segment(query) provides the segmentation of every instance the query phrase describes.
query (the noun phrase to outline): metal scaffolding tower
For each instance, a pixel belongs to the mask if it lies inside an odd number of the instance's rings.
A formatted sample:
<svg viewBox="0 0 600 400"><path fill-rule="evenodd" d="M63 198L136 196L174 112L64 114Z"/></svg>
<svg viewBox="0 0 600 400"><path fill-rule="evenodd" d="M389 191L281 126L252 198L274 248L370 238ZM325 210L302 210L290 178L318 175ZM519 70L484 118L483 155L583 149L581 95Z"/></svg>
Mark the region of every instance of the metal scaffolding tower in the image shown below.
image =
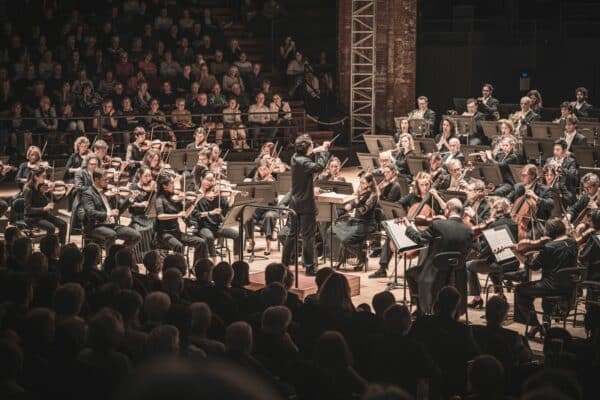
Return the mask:
<svg viewBox="0 0 600 400"><path fill-rule="evenodd" d="M352 142L362 142L364 135L375 133L375 72L376 44L375 40L376 18L376 0L352 0L351 48L350 120L351 138Z"/></svg>

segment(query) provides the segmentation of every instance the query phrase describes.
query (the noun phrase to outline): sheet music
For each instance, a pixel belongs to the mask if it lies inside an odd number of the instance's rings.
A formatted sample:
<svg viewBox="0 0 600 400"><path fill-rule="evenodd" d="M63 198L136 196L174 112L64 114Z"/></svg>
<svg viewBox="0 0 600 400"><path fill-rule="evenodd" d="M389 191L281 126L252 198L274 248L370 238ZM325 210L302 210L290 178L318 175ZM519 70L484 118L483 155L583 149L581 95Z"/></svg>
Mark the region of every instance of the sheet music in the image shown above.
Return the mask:
<svg viewBox="0 0 600 400"><path fill-rule="evenodd" d="M419 247L419 245L410 239L406 234L406 226L401 223L397 223L395 219L389 219L391 220L386 220L382 223L385 230L394 243L394 244L399 251L404 251L413 248Z"/></svg>
<svg viewBox="0 0 600 400"><path fill-rule="evenodd" d="M487 229L482 231L483 236L488 243L493 252L497 249L515 244L514 240L511 236L508 230L504 227L498 229ZM500 262L515 258L515 255L512 250L507 248L499 252L494 254L496 261Z"/></svg>

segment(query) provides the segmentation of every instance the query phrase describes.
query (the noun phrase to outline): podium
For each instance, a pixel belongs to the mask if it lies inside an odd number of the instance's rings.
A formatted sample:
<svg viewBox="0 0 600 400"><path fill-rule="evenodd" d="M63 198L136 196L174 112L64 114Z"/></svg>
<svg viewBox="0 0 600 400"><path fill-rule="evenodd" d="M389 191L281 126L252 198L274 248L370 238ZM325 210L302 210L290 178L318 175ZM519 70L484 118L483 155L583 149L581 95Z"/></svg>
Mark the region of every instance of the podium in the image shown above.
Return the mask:
<svg viewBox="0 0 600 400"><path fill-rule="evenodd" d="M330 265L333 269L333 229L332 229L334 222L333 217L335 212L334 209L335 206L343 206L347 204L356 199L356 196L352 194L348 194L334 193L330 192L321 194L316 197L317 202L329 204L330 216L330 222L331 226L330 231Z"/></svg>

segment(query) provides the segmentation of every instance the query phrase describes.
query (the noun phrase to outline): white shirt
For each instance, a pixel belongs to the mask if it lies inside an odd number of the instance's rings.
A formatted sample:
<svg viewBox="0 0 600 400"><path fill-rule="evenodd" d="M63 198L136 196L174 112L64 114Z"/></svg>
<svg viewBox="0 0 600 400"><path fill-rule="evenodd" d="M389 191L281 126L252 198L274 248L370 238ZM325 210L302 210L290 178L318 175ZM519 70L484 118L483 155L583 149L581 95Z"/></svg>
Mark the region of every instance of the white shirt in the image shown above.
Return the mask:
<svg viewBox="0 0 600 400"><path fill-rule="evenodd" d="M565 131L565 138L564 138L567 143L567 149L570 149L575 136L576 136L576 130L572 132L574 133L569 134L569 133Z"/></svg>

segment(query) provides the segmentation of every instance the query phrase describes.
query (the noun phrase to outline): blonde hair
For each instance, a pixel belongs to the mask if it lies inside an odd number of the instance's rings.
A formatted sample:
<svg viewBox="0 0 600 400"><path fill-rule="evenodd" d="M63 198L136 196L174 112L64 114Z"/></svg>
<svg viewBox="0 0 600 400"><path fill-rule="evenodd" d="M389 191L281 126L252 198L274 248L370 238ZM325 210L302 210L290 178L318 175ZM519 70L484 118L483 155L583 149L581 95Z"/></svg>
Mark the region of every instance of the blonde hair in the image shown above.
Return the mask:
<svg viewBox="0 0 600 400"><path fill-rule="evenodd" d="M42 157L41 151L39 147L34 145L28 147L26 154L26 159L29 159L29 157L31 153L35 152L38 154L38 158L41 159Z"/></svg>
<svg viewBox="0 0 600 400"><path fill-rule="evenodd" d="M427 180L431 183L431 175L428 173L423 171L419 171L415 177L413 183L413 191L415 194L422 195L419 191L419 186L418 182L422 180Z"/></svg>
<svg viewBox="0 0 600 400"><path fill-rule="evenodd" d="M84 136L81 136L77 138L74 143L74 150L77 154L80 145L85 144L86 144L89 146L90 143L88 138Z"/></svg>
<svg viewBox="0 0 600 400"><path fill-rule="evenodd" d="M409 150L415 151L414 141L412 135L408 134L401 134L398 141L399 143L401 142L403 138L408 138L409 144Z"/></svg>
<svg viewBox="0 0 600 400"><path fill-rule="evenodd" d="M510 128L511 133L514 132L515 127L512 121L508 119L502 119L498 121L501 125L504 124Z"/></svg>

